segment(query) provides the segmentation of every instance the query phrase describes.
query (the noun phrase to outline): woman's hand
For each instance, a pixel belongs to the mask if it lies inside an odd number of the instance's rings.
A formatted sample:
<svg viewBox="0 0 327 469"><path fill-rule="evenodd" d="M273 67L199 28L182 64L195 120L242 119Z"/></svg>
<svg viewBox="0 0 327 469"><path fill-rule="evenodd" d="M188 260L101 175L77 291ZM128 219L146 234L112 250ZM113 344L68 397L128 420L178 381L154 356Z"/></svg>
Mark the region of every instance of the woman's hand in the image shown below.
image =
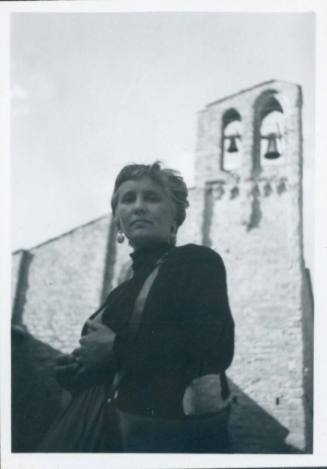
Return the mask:
<svg viewBox="0 0 327 469"><path fill-rule="evenodd" d="M56 362L56 370L61 371L65 371L74 370L79 367L75 357L71 354L67 354L59 356Z"/></svg>
<svg viewBox="0 0 327 469"><path fill-rule="evenodd" d="M80 347L73 351L73 355L80 368L79 373L92 372L100 370L112 369L114 360L113 353L113 345L116 334L107 326L101 323L90 320L86 323L90 332L79 340Z"/></svg>
<svg viewBox="0 0 327 469"><path fill-rule="evenodd" d="M80 367L80 366L75 357L71 354L66 354L58 357L55 367L56 378L59 383L63 388L71 390L76 376Z"/></svg>

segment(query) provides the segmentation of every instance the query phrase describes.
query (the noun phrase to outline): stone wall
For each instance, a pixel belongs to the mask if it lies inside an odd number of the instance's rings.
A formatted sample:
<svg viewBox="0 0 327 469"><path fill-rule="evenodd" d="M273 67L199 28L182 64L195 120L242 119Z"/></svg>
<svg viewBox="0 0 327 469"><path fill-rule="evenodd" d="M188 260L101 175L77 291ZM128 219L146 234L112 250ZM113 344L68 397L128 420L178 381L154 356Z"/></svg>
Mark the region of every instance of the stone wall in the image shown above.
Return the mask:
<svg viewBox="0 0 327 469"><path fill-rule="evenodd" d="M17 316L17 309L23 310L22 321L34 337L63 352L69 352L77 345L83 323L100 304L102 292L106 259L108 231L108 217L103 217L44 244L37 246L29 251L30 260L28 270L25 274L26 293L22 304L15 304L16 310L12 313Z"/></svg>

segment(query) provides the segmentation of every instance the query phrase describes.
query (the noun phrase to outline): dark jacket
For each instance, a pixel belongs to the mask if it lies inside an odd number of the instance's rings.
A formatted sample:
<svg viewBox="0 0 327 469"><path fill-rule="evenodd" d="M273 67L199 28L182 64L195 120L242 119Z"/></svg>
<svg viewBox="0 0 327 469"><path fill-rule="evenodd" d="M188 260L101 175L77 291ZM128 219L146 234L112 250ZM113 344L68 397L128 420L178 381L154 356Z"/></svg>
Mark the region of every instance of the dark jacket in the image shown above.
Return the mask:
<svg viewBox="0 0 327 469"><path fill-rule="evenodd" d="M234 349L234 325L228 302L225 267L221 258L216 252L206 247L190 244L185 246L169 248L167 259L162 265L150 291L144 309L141 322L136 337L130 333L128 322L136 297L145 279L152 269L155 262L169 247L162 245L148 248L133 255L134 278L121 285L109 295L103 321L117 333L114 350L117 366L121 369L128 371L120 386L117 405L122 409L141 414L171 417L183 415L182 402L184 391L194 378L211 373L223 373L232 361Z"/></svg>
<svg viewBox="0 0 327 469"><path fill-rule="evenodd" d="M229 393L224 372L232 361L234 350L234 325L228 302L225 267L221 258L216 252L206 247L190 244L179 247L172 247L166 244L160 244L145 248L132 254L134 275L131 279L121 284L110 293L101 309L103 312L102 321L117 334L114 344L112 368L100 374L84 376L75 389L61 380L64 386L70 388L73 392L99 382L109 384L117 370L122 370L126 373L119 387L117 405L123 410L144 415L168 417L178 417L183 415L182 402L185 390L194 378L207 374L221 374L224 398ZM165 259L148 295L136 336L130 328L129 323L136 298L145 280L153 269L156 263L164 254ZM81 334L88 333L85 325Z"/></svg>

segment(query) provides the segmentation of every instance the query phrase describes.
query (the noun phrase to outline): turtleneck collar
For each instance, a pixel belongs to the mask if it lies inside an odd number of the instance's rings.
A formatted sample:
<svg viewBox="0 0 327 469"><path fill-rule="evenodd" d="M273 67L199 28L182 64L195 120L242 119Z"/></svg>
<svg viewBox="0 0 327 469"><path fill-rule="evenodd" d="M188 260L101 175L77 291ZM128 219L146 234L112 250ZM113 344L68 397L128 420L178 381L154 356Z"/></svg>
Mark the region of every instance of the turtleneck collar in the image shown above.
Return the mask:
<svg viewBox="0 0 327 469"><path fill-rule="evenodd" d="M133 262L133 267L134 273L138 273L145 270L151 270L157 260L166 252L170 250L173 246L166 242L158 242L141 248L130 254Z"/></svg>

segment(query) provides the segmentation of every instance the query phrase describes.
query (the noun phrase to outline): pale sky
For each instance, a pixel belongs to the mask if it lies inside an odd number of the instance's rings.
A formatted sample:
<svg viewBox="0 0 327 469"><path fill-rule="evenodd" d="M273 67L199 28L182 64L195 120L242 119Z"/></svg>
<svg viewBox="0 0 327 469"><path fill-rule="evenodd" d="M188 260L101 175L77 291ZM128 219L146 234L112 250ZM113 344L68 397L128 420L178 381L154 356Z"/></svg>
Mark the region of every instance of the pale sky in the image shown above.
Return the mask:
<svg viewBox="0 0 327 469"><path fill-rule="evenodd" d="M315 75L314 14L306 13L70 13L17 13L12 15L11 40L11 86L12 94L11 147L12 175L12 250L31 247L107 213L112 185L118 170L127 162L151 162L157 158L179 171L192 186L194 154L196 139L197 113L208 103L270 79L276 79L299 84L303 89L305 254L307 264L311 266L312 254L313 197L312 184L314 149L314 105Z"/></svg>

